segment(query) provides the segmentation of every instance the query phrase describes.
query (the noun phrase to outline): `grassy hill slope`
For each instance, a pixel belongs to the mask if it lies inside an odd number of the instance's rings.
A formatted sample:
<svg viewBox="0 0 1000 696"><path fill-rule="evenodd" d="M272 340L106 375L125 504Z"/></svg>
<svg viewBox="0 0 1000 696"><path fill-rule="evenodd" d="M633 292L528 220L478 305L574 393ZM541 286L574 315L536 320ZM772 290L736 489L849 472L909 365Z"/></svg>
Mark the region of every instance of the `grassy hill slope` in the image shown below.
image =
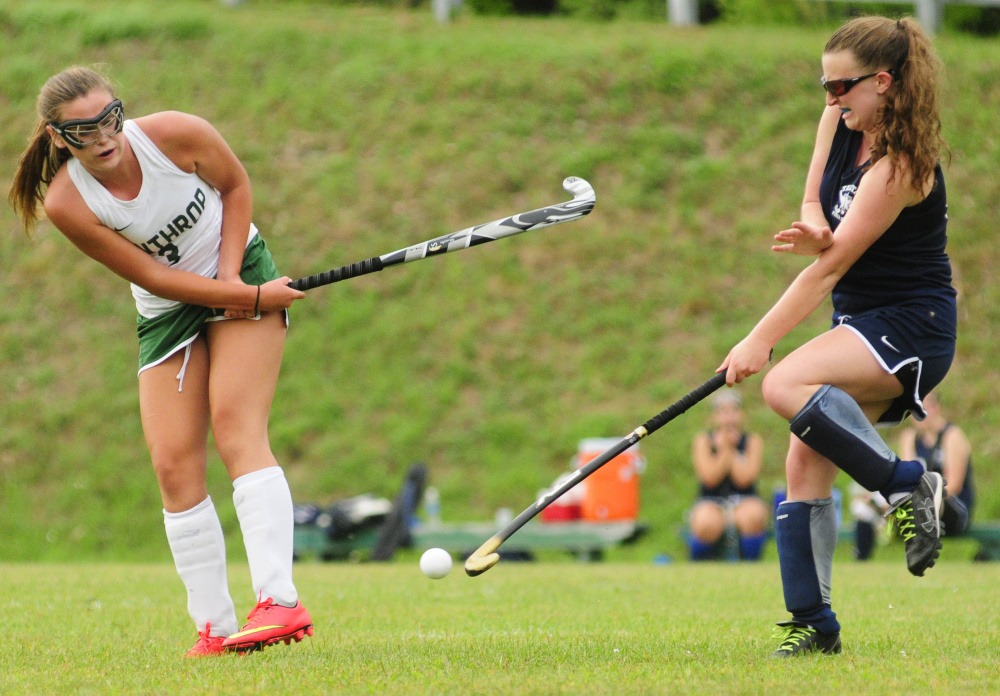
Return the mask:
<svg viewBox="0 0 1000 696"><path fill-rule="evenodd" d="M215 2L35 3L0 1L0 178L8 180L34 122L33 101L44 78L73 63L105 63L131 116L175 108L211 119L245 163L255 185L255 219L285 273L297 277L406 246L410 243L569 198L559 184L569 174L587 178L597 190L598 206L586 220L314 291L295 308L271 427L272 443L299 501L326 501L367 491L392 497L410 462L425 461L442 496L445 520L491 518L496 507L522 508L566 467L581 437L622 436L706 378L804 264L769 252L770 236L795 218L821 101L819 56L829 30L722 27L680 30L667 25L464 17L443 27L428 12L255 2L232 10ZM79 253L44 221L29 242L6 206L0 212L0 527L6 559L166 558L158 496L139 424L135 374L134 308L125 283ZM954 156L948 167L951 248L962 290L959 352L942 395L975 444L984 517L1000 514L993 462L999 450L995 335L1000 293L994 260L997 235L1000 81L995 42L944 35L937 42L948 69L943 122ZM702 406L642 444L650 464L642 482L643 514L654 532L634 554L680 550L674 530L694 492L687 448L709 412ZM744 388L753 427L767 439L765 491L781 481L787 426L761 406L758 377ZM777 346L778 357L828 324L826 307ZM220 463L213 460L209 489L218 502L232 492ZM230 504L219 508L228 533L239 530Z"/></svg>

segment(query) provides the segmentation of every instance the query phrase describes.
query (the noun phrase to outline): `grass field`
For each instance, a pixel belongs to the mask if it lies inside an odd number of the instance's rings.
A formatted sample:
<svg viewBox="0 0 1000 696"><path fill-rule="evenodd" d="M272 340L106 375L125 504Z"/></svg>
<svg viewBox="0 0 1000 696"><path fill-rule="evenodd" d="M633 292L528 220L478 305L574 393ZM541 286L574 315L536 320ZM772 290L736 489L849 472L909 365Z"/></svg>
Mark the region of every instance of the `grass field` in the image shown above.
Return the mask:
<svg viewBox="0 0 1000 696"><path fill-rule="evenodd" d="M837 657L813 656L778 662L767 657L775 647L770 624L785 618L776 563L651 565L502 562L487 574L471 580L457 567L442 581L423 578L414 562L389 565L303 564L296 567L297 584L315 622L317 635L291 647L280 645L254 655L193 662L180 659L195 637L183 605L183 591L171 565L2 564L4 630L0 636L0 693L7 694L553 694L843 694L996 694L1000 688L1000 621L996 614L996 569L994 565L951 563L930 570L925 578L911 578L900 560L841 564L834 568L834 602L843 626L844 653ZM234 565L230 579L238 612L245 615L253 604L246 566Z"/></svg>

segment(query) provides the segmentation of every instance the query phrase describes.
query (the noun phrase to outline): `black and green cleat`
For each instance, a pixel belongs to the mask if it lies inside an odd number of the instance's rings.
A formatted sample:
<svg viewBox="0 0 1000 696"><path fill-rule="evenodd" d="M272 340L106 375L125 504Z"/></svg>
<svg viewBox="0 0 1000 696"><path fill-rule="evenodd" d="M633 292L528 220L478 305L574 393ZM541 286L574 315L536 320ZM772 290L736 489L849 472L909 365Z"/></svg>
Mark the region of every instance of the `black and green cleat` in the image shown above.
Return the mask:
<svg viewBox="0 0 1000 696"><path fill-rule="evenodd" d="M806 653L817 652L824 654L835 654L840 653L842 648L839 632L834 634L821 633L810 625L792 620L778 623L774 631L775 637L782 641L779 646L771 656L773 658L786 658Z"/></svg>
<svg viewBox="0 0 1000 696"><path fill-rule="evenodd" d="M941 475L935 472L927 472L922 477L916 488L910 495L894 504L885 514L897 535L903 538L908 569L914 576L923 576L926 569L932 567L939 556L942 545L941 538L943 529L941 515L945 491L945 481Z"/></svg>

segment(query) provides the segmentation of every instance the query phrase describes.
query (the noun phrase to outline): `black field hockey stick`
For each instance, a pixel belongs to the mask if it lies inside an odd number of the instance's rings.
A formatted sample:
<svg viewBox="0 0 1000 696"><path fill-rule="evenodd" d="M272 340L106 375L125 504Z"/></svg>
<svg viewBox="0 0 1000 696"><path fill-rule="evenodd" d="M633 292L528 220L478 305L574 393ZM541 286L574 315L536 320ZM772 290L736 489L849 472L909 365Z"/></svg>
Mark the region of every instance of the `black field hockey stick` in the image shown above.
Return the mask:
<svg viewBox="0 0 1000 696"><path fill-rule="evenodd" d="M722 372L717 374L636 429L631 433L582 467L576 470L566 481L553 491L547 493L526 509L475 551L465 562L466 574L473 577L484 573L499 561L498 548L525 524L555 500L585 479L602 466L647 436L651 434L717 390L725 384L726 374Z"/></svg>
<svg viewBox="0 0 1000 696"><path fill-rule="evenodd" d="M571 201L515 215L465 229L432 239L392 252L289 282L289 287L304 291L359 276L380 271L385 268L486 243L525 232L579 219L590 213L596 204L595 192L589 182L577 177L568 177L563 182L563 188L575 196Z"/></svg>

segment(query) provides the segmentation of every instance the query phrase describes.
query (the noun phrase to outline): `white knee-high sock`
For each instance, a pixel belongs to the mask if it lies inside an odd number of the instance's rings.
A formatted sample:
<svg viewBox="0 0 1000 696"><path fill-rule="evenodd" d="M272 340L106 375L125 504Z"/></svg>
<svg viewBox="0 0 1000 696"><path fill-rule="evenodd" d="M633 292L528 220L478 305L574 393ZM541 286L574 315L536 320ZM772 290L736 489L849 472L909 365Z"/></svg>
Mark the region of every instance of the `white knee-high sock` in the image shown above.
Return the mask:
<svg viewBox="0 0 1000 696"><path fill-rule="evenodd" d="M299 597L292 580L294 523L293 503L289 487L281 467L275 466L244 475L234 480L234 501L244 540L255 595L284 606L295 606Z"/></svg>
<svg viewBox="0 0 1000 696"><path fill-rule="evenodd" d="M211 498L207 498L189 510L178 513L171 513L164 510L164 525L176 568L187 590L189 614L195 622L199 632L204 631L206 624L211 623L210 635L227 637L239 630L234 605L229 592L224 534Z"/></svg>

